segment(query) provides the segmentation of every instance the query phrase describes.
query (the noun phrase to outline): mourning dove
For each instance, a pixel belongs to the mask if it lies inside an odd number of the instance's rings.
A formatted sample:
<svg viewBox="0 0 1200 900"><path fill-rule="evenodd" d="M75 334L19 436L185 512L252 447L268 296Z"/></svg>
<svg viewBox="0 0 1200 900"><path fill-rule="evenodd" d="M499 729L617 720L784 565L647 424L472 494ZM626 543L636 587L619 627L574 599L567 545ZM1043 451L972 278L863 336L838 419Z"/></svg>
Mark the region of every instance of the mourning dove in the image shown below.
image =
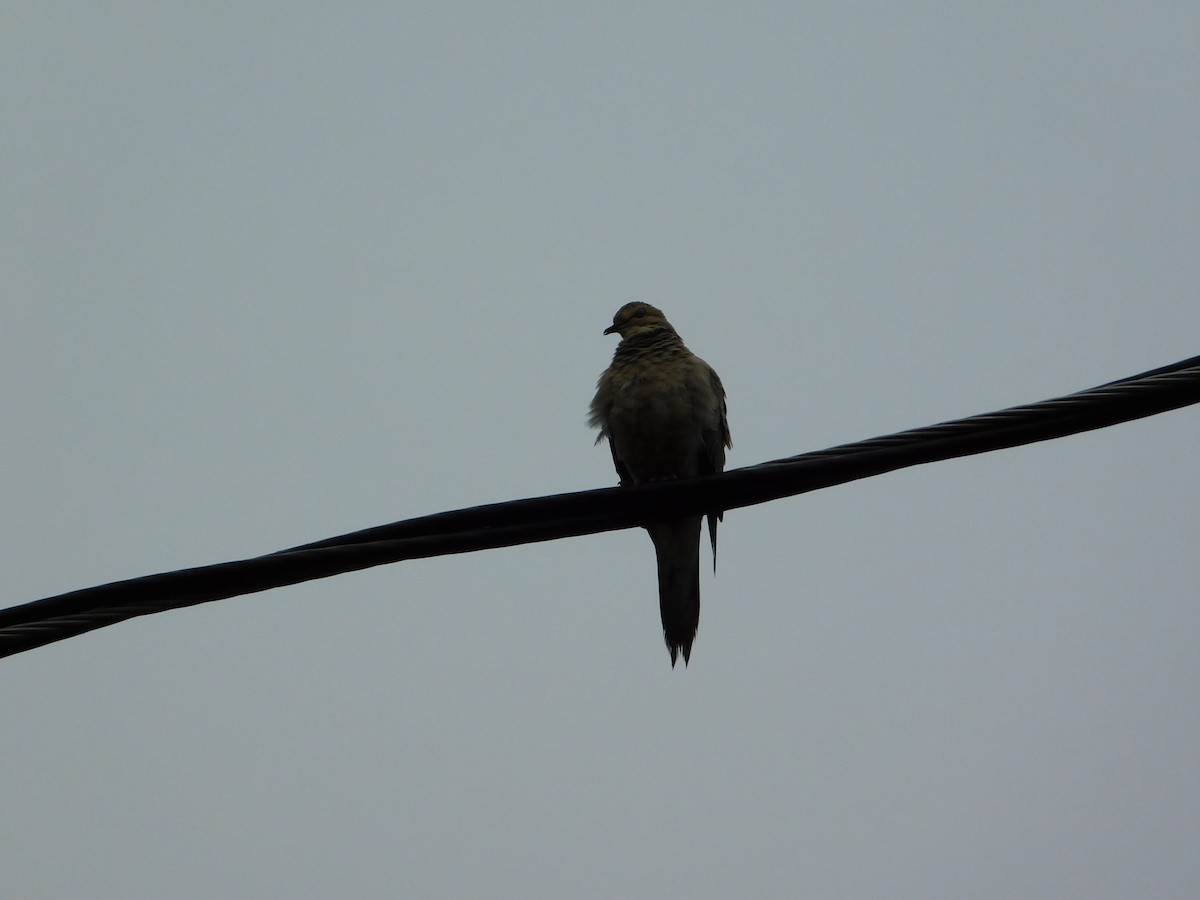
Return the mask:
<svg viewBox="0 0 1200 900"><path fill-rule="evenodd" d="M618 333L621 339L609 368L600 376L591 406L589 424L600 430L597 443L607 437L621 485L718 473L724 469L725 449L732 446L727 420L725 392L716 371L689 350L660 310L641 301L622 305L604 334ZM699 620L699 550L702 515L646 525L656 550L662 628L673 666L681 652L687 665ZM715 564L717 523L722 515L720 511L707 513Z"/></svg>

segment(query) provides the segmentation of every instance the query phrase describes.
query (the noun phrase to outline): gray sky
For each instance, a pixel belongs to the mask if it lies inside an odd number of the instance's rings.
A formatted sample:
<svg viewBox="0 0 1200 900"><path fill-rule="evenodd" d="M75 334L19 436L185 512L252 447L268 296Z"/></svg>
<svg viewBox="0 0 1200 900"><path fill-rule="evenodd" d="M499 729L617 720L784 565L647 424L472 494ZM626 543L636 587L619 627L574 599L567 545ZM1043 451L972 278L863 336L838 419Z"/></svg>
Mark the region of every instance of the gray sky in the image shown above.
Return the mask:
<svg viewBox="0 0 1200 900"><path fill-rule="evenodd" d="M627 299L658 304L729 389L733 467L1070 392L1200 353L1200 20L1194 3L964 4L45 4L9 4L0 15L0 304L4 604L133 576L245 557L416 514L616 483L607 450L592 446L585 409L616 342L600 332ZM690 668L671 670L659 630L652 545L640 530L404 564L132 621L0 663L0 869L11 897L1088 897L1193 897L1200 893L1200 562L1196 458L1200 413L1193 409L1046 444L914 469L727 515L718 577L702 576L703 614Z"/></svg>

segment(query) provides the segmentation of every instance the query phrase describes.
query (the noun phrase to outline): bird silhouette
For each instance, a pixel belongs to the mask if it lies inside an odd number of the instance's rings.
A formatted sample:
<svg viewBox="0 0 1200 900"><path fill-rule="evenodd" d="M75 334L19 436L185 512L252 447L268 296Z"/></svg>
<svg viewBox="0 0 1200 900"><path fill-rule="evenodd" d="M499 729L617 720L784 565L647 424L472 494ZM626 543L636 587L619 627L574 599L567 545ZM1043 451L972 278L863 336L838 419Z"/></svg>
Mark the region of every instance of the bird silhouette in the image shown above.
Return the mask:
<svg viewBox="0 0 1200 900"><path fill-rule="evenodd" d="M732 447L724 388L715 370L689 350L660 309L646 303L632 301L619 308L605 334L618 333L621 339L608 369L600 376L590 408L589 425L599 429L597 443L607 438L621 485L634 485L653 481L718 473L724 469L726 448ZM699 546L703 515L647 524L656 552L662 627L673 667L681 653L687 665L699 622ZM722 512L707 512L715 568L717 525Z"/></svg>

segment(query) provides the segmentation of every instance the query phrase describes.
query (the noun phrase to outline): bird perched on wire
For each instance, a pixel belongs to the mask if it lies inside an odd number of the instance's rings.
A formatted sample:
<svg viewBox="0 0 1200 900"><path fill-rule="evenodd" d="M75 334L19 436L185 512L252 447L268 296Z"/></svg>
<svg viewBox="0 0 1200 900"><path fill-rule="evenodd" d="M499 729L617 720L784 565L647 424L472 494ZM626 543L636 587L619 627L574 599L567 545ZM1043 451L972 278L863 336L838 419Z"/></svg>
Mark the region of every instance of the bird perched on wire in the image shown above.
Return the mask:
<svg viewBox="0 0 1200 900"><path fill-rule="evenodd" d="M596 443L607 438L621 485L718 473L724 469L726 448L731 447L724 388L716 372L687 348L662 311L646 303L634 302L621 306L604 334L618 333L621 339L609 368L599 377L588 424L600 430ZM646 525L656 550L662 628L673 666L681 652L687 665L699 620L699 550L702 515ZM707 512L715 571L717 523L722 512Z"/></svg>

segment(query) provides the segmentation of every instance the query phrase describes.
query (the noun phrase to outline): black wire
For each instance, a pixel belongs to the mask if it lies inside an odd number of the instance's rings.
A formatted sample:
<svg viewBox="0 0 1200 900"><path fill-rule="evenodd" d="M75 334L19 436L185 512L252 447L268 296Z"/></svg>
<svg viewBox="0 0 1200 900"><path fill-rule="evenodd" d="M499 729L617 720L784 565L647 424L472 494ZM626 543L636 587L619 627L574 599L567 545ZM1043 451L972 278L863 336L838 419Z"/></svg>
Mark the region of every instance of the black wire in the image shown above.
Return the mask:
<svg viewBox="0 0 1200 900"><path fill-rule="evenodd" d="M0 658L132 618L404 560L502 547L639 526L648 521L716 509L731 510L924 463L1001 449L1101 428L1200 402L1200 356L1067 396L790 457L703 478L597 490L505 502L425 516L342 535L260 557L152 575L80 590L0 610Z"/></svg>

